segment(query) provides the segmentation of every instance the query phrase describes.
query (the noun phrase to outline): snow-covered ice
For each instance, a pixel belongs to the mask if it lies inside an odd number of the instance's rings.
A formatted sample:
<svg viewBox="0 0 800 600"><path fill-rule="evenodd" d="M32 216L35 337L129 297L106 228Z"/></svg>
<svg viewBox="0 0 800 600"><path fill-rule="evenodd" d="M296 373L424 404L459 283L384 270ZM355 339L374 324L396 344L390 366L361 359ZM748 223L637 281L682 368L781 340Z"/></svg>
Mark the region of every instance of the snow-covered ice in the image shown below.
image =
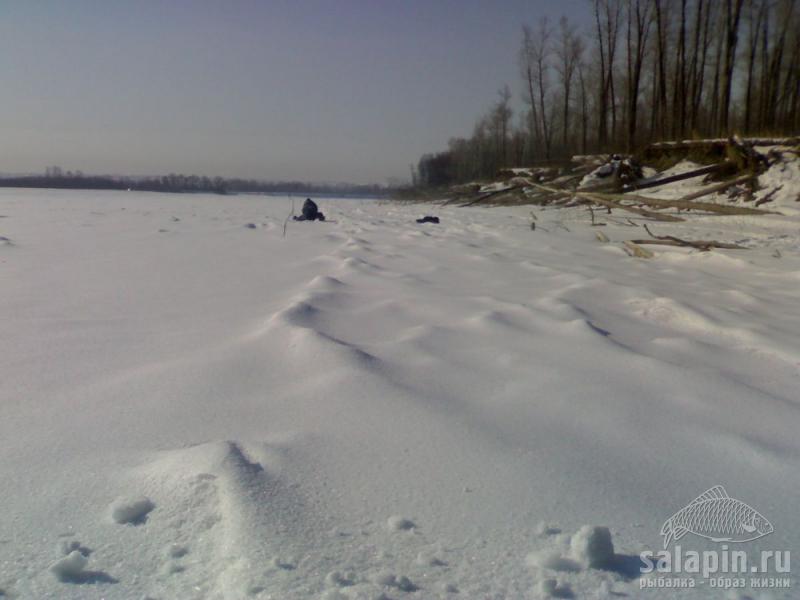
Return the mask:
<svg viewBox="0 0 800 600"><path fill-rule="evenodd" d="M537 209L537 230L530 231L530 206L500 208L423 207L442 222L425 228L415 223L422 207L371 201L321 200L328 222L285 224L289 198L0 189L0 235L14 243L0 246L0 507L0 597L78 599L409 598L726 598L725 590L640 590L633 557L661 547L660 525L704 490L718 484L768 518L775 532L746 545L751 550L798 549L800 521L795 504L800 481L800 230L788 188L775 201L788 217L689 217L686 223L651 225L655 234L739 242L749 250L704 252L656 246L651 260L628 257L620 242L647 235L627 219L597 213L609 242L599 242L583 208ZM772 590L772 599L792 598L793 590ZM686 535L682 545L703 541Z"/></svg>

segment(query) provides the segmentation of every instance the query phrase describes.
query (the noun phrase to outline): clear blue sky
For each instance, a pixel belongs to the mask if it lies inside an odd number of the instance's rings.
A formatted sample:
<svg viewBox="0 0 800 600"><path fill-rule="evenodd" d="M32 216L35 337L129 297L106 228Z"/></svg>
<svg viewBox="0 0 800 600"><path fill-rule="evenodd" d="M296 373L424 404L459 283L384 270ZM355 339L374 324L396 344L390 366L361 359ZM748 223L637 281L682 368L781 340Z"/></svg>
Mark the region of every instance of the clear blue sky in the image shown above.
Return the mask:
<svg viewBox="0 0 800 600"><path fill-rule="evenodd" d="M424 152L444 148L449 137L469 134L476 117L495 101L497 89L507 82L516 94L521 88L515 60L523 22L533 24L545 13L555 22L563 13L581 24L590 19L589 0L259 0L1 0L0 5L0 172L42 172L47 164L94 173L158 174L176 172L275 179L328 181L385 182L388 177L408 177L408 166Z"/></svg>

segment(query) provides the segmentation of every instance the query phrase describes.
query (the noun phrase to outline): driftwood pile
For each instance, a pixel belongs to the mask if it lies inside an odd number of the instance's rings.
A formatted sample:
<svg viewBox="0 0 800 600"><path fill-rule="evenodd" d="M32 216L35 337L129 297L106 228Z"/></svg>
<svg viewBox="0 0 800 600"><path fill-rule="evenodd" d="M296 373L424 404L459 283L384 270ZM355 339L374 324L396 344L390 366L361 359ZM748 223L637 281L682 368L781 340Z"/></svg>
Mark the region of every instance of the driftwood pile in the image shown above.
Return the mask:
<svg viewBox="0 0 800 600"><path fill-rule="evenodd" d="M719 161L690 171L658 179L644 180L637 160L614 155L604 163L599 155L575 156L570 167L558 169L551 166L526 169L509 169L501 172L504 184L482 188L478 183L453 188L447 204L455 203L465 207L483 204L535 204L553 206L573 206L581 204L628 212L657 221L683 221L680 211L694 211L702 214L729 215L766 215L772 212L758 207L770 201L774 194L767 194L752 206L716 203L697 200L713 194L724 192L735 193L745 200L752 200L758 177L776 158L756 152L755 145L776 145L800 141L792 139L780 139L772 140L732 138L728 140L712 140L654 144L644 151L643 156L656 155L663 157L670 150L684 151L705 149L706 154L720 156ZM646 190L703 175L708 185L697 191L676 199L655 198L648 196ZM579 188L580 181L590 173L594 173L596 182Z"/></svg>
<svg viewBox="0 0 800 600"><path fill-rule="evenodd" d="M712 215L759 215L778 214L759 207L771 201L777 190L773 190L749 206L741 204L725 204L701 200L713 194L727 193L729 198L752 202L758 185L758 177L774 162L781 159L781 153L772 151L762 154L756 146L780 146L789 151L800 144L800 139L748 139L730 138L653 144L642 152L643 160L677 161L685 158L702 156L715 162L690 171L657 179L643 179L640 163L632 157L589 155L573 157L570 165L558 167L550 165L525 169L510 169L499 172L500 181L490 186L471 184L451 189L451 197L444 203L471 206L482 204L534 204L558 207L584 205L588 207L592 226L605 225L596 221L594 208L599 207L607 212L620 211L637 215L641 219L664 222L684 222L683 211ZM642 245L663 245L695 248L704 252L713 248L745 249L741 246L708 240L690 241L671 236L656 236L648 229L649 239L631 240L625 243L625 250L634 256L649 257L653 254ZM649 197L647 190L703 175L706 185L697 191L674 199ZM579 186L589 173L593 174L590 184Z"/></svg>

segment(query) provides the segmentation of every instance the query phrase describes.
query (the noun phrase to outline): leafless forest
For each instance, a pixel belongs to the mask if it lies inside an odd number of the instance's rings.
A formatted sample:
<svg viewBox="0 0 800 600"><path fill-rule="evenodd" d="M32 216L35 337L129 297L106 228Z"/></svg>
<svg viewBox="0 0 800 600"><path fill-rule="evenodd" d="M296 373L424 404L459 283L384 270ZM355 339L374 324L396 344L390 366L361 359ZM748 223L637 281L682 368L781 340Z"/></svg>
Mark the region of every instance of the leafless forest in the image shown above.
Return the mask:
<svg viewBox="0 0 800 600"><path fill-rule="evenodd" d="M471 137L450 139L447 151L424 155L412 170L416 184L435 186L493 176L501 168L563 158L576 154L618 151L632 152L655 140L724 137L736 133L744 135L783 135L797 132L800 121L800 4L797 0L587 0L586 6L592 26L580 28L566 16L554 23L544 18L521 29L517 61L521 78L515 84L525 109L514 112L510 85L499 90L496 102L476 122Z"/></svg>

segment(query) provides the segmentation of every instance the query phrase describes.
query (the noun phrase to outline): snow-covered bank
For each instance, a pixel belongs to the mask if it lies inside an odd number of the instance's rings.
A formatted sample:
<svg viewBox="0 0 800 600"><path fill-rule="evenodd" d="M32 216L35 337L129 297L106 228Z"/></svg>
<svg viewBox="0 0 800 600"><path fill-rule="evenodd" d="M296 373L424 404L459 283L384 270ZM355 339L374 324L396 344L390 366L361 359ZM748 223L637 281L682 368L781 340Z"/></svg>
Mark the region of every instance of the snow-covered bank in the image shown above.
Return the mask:
<svg viewBox="0 0 800 600"><path fill-rule="evenodd" d="M785 217L704 217L653 228L656 233L737 241L750 250L700 253L681 248L655 249L655 260L629 258L617 242L644 234L621 218L590 228L583 208L537 211L537 230L530 231L530 207L460 209L354 201L321 201L326 223L284 223L290 202L271 198L0 190L0 250L0 375L0 598L400 598L725 597L719 590L641 591L629 557L661 548L661 524L715 483L762 512L776 530L747 549L797 549L800 536L795 498L800 487L800 235L797 222ZM584 525L608 526L616 555L595 569L582 541L595 531ZM414 219L435 209L441 225L417 225ZM772 598L792 598L792 590L772 592ZM596 241L599 228L612 242Z"/></svg>

